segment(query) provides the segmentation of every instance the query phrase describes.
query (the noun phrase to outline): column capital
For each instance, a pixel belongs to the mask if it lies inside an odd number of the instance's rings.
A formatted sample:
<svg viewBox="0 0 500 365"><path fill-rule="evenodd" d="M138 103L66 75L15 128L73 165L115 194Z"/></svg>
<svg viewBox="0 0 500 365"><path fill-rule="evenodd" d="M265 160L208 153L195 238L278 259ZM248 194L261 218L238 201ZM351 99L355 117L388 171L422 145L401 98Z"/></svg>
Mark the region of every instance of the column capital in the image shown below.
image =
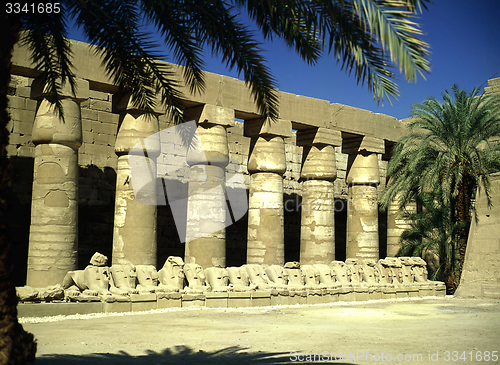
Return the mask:
<svg viewBox="0 0 500 365"><path fill-rule="evenodd" d="M378 157L376 153L371 153L367 155L361 154L356 155L352 164L348 172L346 180L348 184L380 184L380 179L378 163Z"/></svg>

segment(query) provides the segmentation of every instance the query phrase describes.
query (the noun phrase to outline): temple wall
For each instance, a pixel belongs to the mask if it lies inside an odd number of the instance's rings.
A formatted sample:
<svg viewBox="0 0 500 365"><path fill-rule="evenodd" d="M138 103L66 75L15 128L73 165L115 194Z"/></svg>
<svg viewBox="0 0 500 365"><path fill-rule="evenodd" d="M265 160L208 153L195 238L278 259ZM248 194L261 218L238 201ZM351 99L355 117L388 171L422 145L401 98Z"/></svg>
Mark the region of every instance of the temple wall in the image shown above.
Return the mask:
<svg viewBox="0 0 500 365"><path fill-rule="evenodd" d="M292 134L284 137L286 169L283 175L285 261L298 261L300 253L301 207L302 188L301 171L304 161L303 146L297 144L297 132L315 133L320 129L340 131L341 145L334 145L337 177L333 182L336 213L336 251L345 252L345 234L348 187L346 180L352 161L349 157L361 150L377 154L379 182L378 191L384 188L388 154L384 155L405 131L404 126L396 118L326 101L279 91L280 107L280 120L291 124ZM98 251L110 257L112 252L117 162L115 143L119 128L120 115L116 110L116 88L107 77L98 60L84 43L72 41L77 77L89 81L89 98L80 104L83 142L78 151L79 177L78 267L83 267L93 253ZM11 87L9 93L9 111L12 119L9 125L10 141L7 151L14 165L12 223L16 260L17 285L23 285L27 254L33 172L34 145L31 136L38 102L32 99L31 85L37 75L29 63L26 50L18 47L14 51ZM241 165L246 188L250 188L250 176L247 165L251 147L251 136L262 132L246 129L250 121L259 117L249 90L243 81L207 72L205 94L191 96L186 89L181 89L184 93L183 103L186 108L209 105L233 110L236 121L227 131L229 157ZM180 243L169 206L157 206L157 265L161 266L168 256L184 256L184 243ZM226 228L226 245L227 265L243 265L246 261L246 243L248 232L248 213L236 223ZM163 130L172 126L166 115L159 115L159 129ZM237 166L234 162L225 167L226 173L234 172ZM169 163L158 159L158 170ZM379 220L379 227L386 227L385 223ZM173 69L182 67L172 65Z"/></svg>
<svg viewBox="0 0 500 365"><path fill-rule="evenodd" d="M487 201L483 188L479 193L476 202L478 221L472 220L469 235L464 265L459 287L456 292L456 296L467 297L473 297L500 298L500 173L490 175L491 188L492 208L488 208Z"/></svg>

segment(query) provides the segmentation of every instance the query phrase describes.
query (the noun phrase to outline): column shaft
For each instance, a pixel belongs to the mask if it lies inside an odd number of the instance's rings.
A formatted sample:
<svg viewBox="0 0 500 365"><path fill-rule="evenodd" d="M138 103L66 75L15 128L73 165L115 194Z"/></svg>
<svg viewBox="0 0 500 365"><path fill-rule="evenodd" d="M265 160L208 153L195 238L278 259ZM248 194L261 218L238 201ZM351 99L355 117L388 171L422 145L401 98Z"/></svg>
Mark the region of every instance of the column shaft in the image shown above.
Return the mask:
<svg viewBox="0 0 500 365"><path fill-rule="evenodd" d="M129 160L132 156L126 155L122 155L118 157L117 170L117 178L115 204L115 212L113 238L112 259L112 264L124 264L131 263L135 265L156 265L157 239L157 209L156 205L149 205L143 204L136 199L133 186ZM144 157L150 164L151 168L155 168L155 163L148 158ZM157 171L154 171L154 177Z"/></svg>
<svg viewBox="0 0 500 365"><path fill-rule="evenodd" d="M342 144L341 132L322 128L317 129L305 130L297 132L297 144L303 146L303 160L301 172L302 188L301 230L300 245L300 262L305 265L322 264L328 264L335 259L335 224L334 187L333 182L337 176L335 147Z"/></svg>
<svg viewBox="0 0 500 365"><path fill-rule="evenodd" d="M351 184L348 189L348 194L347 237L346 258L370 259L379 260L379 254L378 219L378 198L377 185L365 185Z"/></svg>
<svg viewBox="0 0 500 365"><path fill-rule="evenodd" d="M205 268L212 267L225 267L226 255L225 229L226 223L226 201L224 189L224 184L225 172L223 167L212 165L195 165L190 167L189 191L188 201L186 234L185 259L185 263L196 263Z"/></svg>
<svg viewBox="0 0 500 365"><path fill-rule="evenodd" d="M78 153L75 149L63 145L50 143L37 145L35 149L34 174L32 197L30 240L28 259L27 286L41 287L61 283L67 272L77 268L78 222Z"/></svg>
<svg viewBox="0 0 500 365"><path fill-rule="evenodd" d="M156 193L156 160L160 152L159 129L157 116L147 115L136 109L130 97L126 96L118 104L118 109L122 109L121 124L115 144L115 152L118 156L114 225L113 236L112 264L157 265L157 216ZM141 186L134 191L133 181L140 182ZM140 171L139 176L134 176L134 171ZM152 180L149 185L146 180Z"/></svg>
<svg viewBox="0 0 500 365"><path fill-rule="evenodd" d="M35 151L30 232L27 269L27 286L44 287L62 282L67 272L77 268L78 230L78 149L82 142L82 132L80 102L88 98L88 82L77 78L79 94L75 96L67 85L61 91L61 103L64 113L64 121L60 117L51 101L51 95L47 94L40 83L34 82L32 86L31 97L42 100L37 111L33 127L32 140L36 146Z"/></svg>
<svg viewBox="0 0 500 365"><path fill-rule="evenodd" d="M332 182L323 180L309 180L302 183L302 200L301 223L301 237L300 260L301 264L324 264L329 263L335 259L334 209L334 187Z"/></svg>
<svg viewBox="0 0 500 365"><path fill-rule="evenodd" d="M284 233L283 228L284 224L283 205L283 180L281 174L270 172L260 172L252 174L251 179L249 198L248 225L247 260L247 264L253 264L284 265Z"/></svg>
<svg viewBox="0 0 500 365"><path fill-rule="evenodd" d="M349 184L348 191L347 236L346 258L372 259L379 260L378 210L378 186L380 179L378 165L378 157L376 153L359 153L355 157L347 178Z"/></svg>
<svg viewBox="0 0 500 365"><path fill-rule="evenodd" d="M226 266L226 225L233 223L228 217L226 198L226 178L225 169L229 162L229 152L226 127L234 125L234 110L208 105L204 105L186 110L186 115L193 118L198 124L197 131L190 145L186 156L190 169L188 193L186 227L185 260L186 264L195 263L205 268Z"/></svg>

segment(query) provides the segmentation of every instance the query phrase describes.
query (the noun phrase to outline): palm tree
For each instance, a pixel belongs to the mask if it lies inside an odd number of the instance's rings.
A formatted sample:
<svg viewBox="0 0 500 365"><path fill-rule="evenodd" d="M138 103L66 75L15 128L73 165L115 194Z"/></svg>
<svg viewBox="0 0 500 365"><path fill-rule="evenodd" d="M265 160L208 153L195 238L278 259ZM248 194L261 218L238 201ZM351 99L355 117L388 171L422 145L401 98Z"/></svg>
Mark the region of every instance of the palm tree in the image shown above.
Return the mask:
<svg viewBox="0 0 500 365"><path fill-rule="evenodd" d="M460 232L468 225L468 222L458 223L452 220L451 207L442 201L443 195L439 190L440 186L436 186L436 190L430 193L424 192L419 198L418 204L422 207L416 212L402 212L402 218L410 222L410 228L406 229L400 236L400 242L401 246L397 256L415 256L427 258L430 254L432 258L437 257L438 261L435 266L429 264L429 279L434 280L439 280L445 282L448 294L453 294L456 288L456 284L459 273L459 255L458 240Z"/></svg>
<svg viewBox="0 0 500 365"><path fill-rule="evenodd" d="M153 112L156 94L161 96L162 106L175 122L183 121L177 77L167 64L155 62L169 52L175 62L185 66L183 78L191 93L203 92L205 88L202 52L206 48L221 56L229 69L235 68L249 85L262 118L278 119L278 100L273 79L251 31L240 19L238 11L246 11L265 39L281 38L307 62L313 64L325 53L333 53L336 60L349 73L353 71L358 82L367 83L377 101L397 97L398 91L390 64L396 64L407 80L412 81L430 70L427 44L418 38L422 34L414 18L430 0L334 0L330 1L310 0L209 0L62 0L56 1L48 0L43 2L6 2L0 16L1 36L0 63L0 349L0 364L25 364L30 362L34 355L33 339L28 337L17 322L15 293L10 277L7 255L8 247L5 229L6 199L8 195L8 161L5 150L8 140L7 94L10 77L11 49L21 36L20 43L29 47L36 68L62 119L65 115L58 96L65 82L74 88L76 84L71 61L72 54L69 42L66 38L69 20L73 21L81 29L95 49L110 77L121 91L131 93L138 106L146 112ZM154 28L163 40L162 45L156 43L148 28ZM13 355L18 348L32 349L25 357ZM24 345L11 345L18 338L27 338Z"/></svg>
<svg viewBox="0 0 500 365"><path fill-rule="evenodd" d="M468 232L472 209L471 200L478 188L483 188L487 197L489 206L491 203L489 174L500 170L500 95L480 95L477 87L470 94L456 86L452 86L452 96L447 90L443 95L443 102L430 98L412 107L412 119L408 126L410 132L395 145L387 171L389 183L379 199L384 210L396 196L401 209L411 201L426 201L429 209L434 203L439 205L439 214L448 214L446 223L450 229L443 229L441 233L450 234L459 226L457 242L447 244L456 244L458 249L458 271L454 274L453 285L449 285L452 291L458 286L465 256ZM432 218L428 228L430 235L433 228L445 223L430 209L427 214ZM428 193L433 197L433 202L428 200Z"/></svg>

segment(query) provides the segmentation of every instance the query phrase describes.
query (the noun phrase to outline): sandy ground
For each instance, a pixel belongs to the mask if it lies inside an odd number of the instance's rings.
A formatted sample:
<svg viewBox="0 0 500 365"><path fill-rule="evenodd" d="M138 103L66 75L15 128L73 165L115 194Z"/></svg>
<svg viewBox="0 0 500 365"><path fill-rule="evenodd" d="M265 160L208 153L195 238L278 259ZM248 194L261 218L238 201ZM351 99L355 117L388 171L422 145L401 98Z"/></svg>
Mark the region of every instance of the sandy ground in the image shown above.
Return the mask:
<svg viewBox="0 0 500 365"><path fill-rule="evenodd" d="M46 319L23 319L25 329L35 334L38 343L37 364L135 364L267 364L298 363L311 361L340 364L403 364L414 363L427 364L476 363L478 359L491 364L500 362L500 300L476 300L447 297L421 299L409 301L383 301L323 304L319 305L228 309L179 309L161 312L142 312L138 314L72 317L53 317Z"/></svg>

